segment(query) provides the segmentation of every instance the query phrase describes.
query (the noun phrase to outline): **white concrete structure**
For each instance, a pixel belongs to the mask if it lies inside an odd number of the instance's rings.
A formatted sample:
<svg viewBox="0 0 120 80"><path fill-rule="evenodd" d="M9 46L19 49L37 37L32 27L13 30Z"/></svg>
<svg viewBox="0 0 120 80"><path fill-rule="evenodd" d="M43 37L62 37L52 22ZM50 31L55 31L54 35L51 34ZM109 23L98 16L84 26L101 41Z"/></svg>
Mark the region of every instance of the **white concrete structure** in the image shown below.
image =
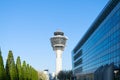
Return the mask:
<svg viewBox="0 0 120 80"><path fill-rule="evenodd" d="M68 37L64 36L64 33L60 31L56 31L55 33L54 31L54 35L55 36L51 37L50 41L51 39L51 44L53 48L54 52L55 50L56 56L56 76L62 69L62 54L64 50L66 43L67 38Z"/></svg>
<svg viewBox="0 0 120 80"><path fill-rule="evenodd" d="M55 78L55 73L53 71L52 76L52 80Z"/></svg>
<svg viewBox="0 0 120 80"><path fill-rule="evenodd" d="M49 80L50 80L49 77L49 71L47 69L42 72L46 75L46 79Z"/></svg>

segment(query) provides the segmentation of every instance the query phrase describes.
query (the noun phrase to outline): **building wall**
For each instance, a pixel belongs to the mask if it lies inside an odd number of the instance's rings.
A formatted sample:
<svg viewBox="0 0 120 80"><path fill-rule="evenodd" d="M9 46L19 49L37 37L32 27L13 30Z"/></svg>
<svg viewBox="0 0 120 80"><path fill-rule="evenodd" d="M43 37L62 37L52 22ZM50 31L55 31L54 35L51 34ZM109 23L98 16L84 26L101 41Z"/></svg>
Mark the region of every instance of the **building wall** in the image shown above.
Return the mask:
<svg viewBox="0 0 120 80"><path fill-rule="evenodd" d="M88 39L83 43L82 42L82 46L78 47L74 47L76 48L72 51L72 61L73 71L75 75L79 77L79 76L84 75L86 75L94 73L94 71L102 65L105 66L103 65L114 63L115 66L119 67L120 63L120 1L118 0L115 1L119 1L116 4L116 5L113 9L109 14L107 13L107 9L105 14L108 14L107 16L99 25L98 24L96 29L92 31L93 30L87 30L90 32L92 32L92 33ZM109 4L116 0L110 0L108 5L106 6L112 7ZM93 80L91 79L89 78L88 80ZM82 38L84 38L87 36L85 35L86 36ZM94 76L90 77L92 78ZM97 17L100 18L102 17ZM80 44L79 42L78 45Z"/></svg>

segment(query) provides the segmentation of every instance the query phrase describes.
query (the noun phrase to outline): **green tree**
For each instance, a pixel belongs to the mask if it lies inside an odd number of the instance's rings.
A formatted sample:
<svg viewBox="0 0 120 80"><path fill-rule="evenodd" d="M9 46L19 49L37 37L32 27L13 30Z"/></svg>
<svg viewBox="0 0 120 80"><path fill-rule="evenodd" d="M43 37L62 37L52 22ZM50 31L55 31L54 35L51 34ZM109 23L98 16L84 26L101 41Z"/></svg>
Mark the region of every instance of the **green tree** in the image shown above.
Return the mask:
<svg viewBox="0 0 120 80"><path fill-rule="evenodd" d="M72 71L71 70L69 71L60 71L57 76L58 79L61 80L71 80L71 79L73 75Z"/></svg>
<svg viewBox="0 0 120 80"><path fill-rule="evenodd" d="M30 75L29 68L29 64L27 64L26 69L27 76L27 80L30 80Z"/></svg>
<svg viewBox="0 0 120 80"><path fill-rule="evenodd" d="M22 72L23 80L27 80L27 72L26 61L23 61L22 70Z"/></svg>
<svg viewBox="0 0 120 80"><path fill-rule="evenodd" d="M33 80L38 80L38 73L34 68L30 66L30 74L31 72L30 76L31 75L30 79Z"/></svg>
<svg viewBox="0 0 120 80"><path fill-rule="evenodd" d="M8 56L6 64L6 70L7 80L18 80L16 67L15 64L13 54L11 50L10 50L8 54Z"/></svg>
<svg viewBox="0 0 120 80"><path fill-rule="evenodd" d="M60 71L57 76L58 79L61 80L65 80L66 78L66 71Z"/></svg>
<svg viewBox="0 0 120 80"><path fill-rule="evenodd" d="M72 70L68 71L66 73L66 78L69 80L71 80L72 76L73 78L73 74Z"/></svg>
<svg viewBox="0 0 120 80"><path fill-rule="evenodd" d="M33 76L32 80L38 80L38 73L33 67Z"/></svg>
<svg viewBox="0 0 120 80"><path fill-rule="evenodd" d="M2 55L1 49L0 51L0 80L5 80L5 72L4 65Z"/></svg>
<svg viewBox="0 0 120 80"><path fill-rule="evenodd" d="M21 60L19 56L18 56L16 61L16 65L17 71L18 80L22 80L22 71L21 64Z"/></svg>
<svg viewBox="0 0 120 80"><path fill-rule="evenodd" d="M23 61L22 70L22 80L38 80L38 73L33 67L26 63L26 61Z"/></svg>

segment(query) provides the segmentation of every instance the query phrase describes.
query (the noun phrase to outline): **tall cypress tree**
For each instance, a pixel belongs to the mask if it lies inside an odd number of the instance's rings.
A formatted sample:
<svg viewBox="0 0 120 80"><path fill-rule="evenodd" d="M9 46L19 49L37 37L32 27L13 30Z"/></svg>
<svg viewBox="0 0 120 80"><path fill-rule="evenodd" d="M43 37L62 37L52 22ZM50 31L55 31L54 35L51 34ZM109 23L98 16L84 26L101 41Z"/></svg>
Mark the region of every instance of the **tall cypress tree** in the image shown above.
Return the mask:
<svg viewBox="0 0 120 80"><path fill-rule="evenodd" d="M28 63L27 65L27 70L26 68L27 72L26 70L27 74L27 80L30 80L31 76L30 75L31 71L30 73L30 67Z"/></svg>
<svg viewBox="0 0 120 80"><path fill-rule="evenodd" d="M3 60L2 55L1 48L0 51L0 80L5 80L5 72Z"/></svg>
<svg viewBox="0 0 120 80"><path fill-rule="evenodd" d="M22 69L23 75L22 73L23 79L23 80L27 80L27 69L26 65L27 67L26 62L27 61L23 61Z"/></svg>
<svg viewBox="0 0 120 80"><path fill-rule="evenodd" d="M22 80L22 74L21 61L19 55L17 58L16 64L17 72L18 80Z"/></svg>
<svg viewBox="0 0 120 80"><path fill-rule="evenodd" d="M18 80L17 76L17 72L15 64L13 55L12 51L9 51L7 60L6 65L6 70L7 80Z"/></svg>
<svg viewBox="0 0 120 80"><path fill-rule="evenodd" d="M32 66L31 69L31 74L32 72L31 80L38 80L38 73Z"/></svg>
<svg viewBox="0 0 120 80"><path fill-rule="evenodd" d="M30 74L29 72L30 78L30 80L32 80L32 75L33 77L32 72L32 66L29 66L29 70Z"/></svg>

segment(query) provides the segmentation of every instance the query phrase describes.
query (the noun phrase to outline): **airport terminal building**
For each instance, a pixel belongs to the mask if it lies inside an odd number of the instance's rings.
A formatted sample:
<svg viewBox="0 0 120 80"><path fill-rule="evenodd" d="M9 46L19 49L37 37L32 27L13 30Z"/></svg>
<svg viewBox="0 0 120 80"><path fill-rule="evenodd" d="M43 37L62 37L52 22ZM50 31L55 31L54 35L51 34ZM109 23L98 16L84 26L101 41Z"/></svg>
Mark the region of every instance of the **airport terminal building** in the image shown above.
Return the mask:
<svg viewBox="0 0 120 80"><path fill-rule="evenodd" d="M113 80L113 78L117 80L118 77L120 80L120 0L109 0L109 1L102 11L98 16L89 29L83 37L78 43L75 47L72 52L72 68L74 75L74 77L75 75L77 80Z"/></svg>

